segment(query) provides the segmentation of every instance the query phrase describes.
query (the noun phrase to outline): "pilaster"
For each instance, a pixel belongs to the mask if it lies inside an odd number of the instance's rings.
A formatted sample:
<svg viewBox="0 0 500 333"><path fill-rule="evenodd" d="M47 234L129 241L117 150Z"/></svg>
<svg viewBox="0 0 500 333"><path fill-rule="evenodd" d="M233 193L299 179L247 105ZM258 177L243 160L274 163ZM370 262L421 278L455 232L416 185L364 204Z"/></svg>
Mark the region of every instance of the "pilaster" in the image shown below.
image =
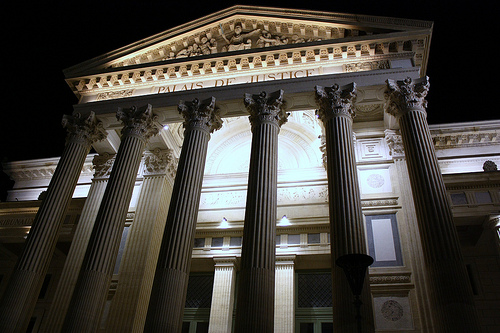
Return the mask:
<svg viewBox="0 0 500 333"><path fill-rule="evenodd" d="M222 121L215 106L215 97L202 101L196 99L191 102L180 101L178 109L185 119L184 123L185 133L171 200L157 264L148 310L145 327L145 331L160 331L177 332L181 330L193 246L202 184L208 144L211 133L222 126Z"/></svg>
<svg viewBox="0 0 500 333"><path fill-rule="evenodd" d="M415 80L408 78L402 81L387 80L388 92L388 105L387 112L396 117L400 127L408 168L417 217L424 259L428 274L428 282L436 316L434 323L440 332L479 332L480 330L471 288L462 256L458 236L453 220L451 209L446 195L446 191L426 119L426 110L427 102L425 98L429 88L428 77Z"/></svg>
<svg viewBox="0 0 500 333"><path fill-rule="evenodd" d="M105 303L115 264L117 254L134 185L144 149L149 138L153 135L157 134L161 125L157 122L151 106L147 106L139 108L119 109L117 113L117 119L123 121L122 139L100 207L84 258L79 276L63 327L63 331L95 332L99 326L101 313Z"/></svg>
<svg viewBox="0 0 500 333"><path fill-rule="evenodd" d="M287 121L288 114L283 110L283 91L279 90L268 95L264 91L258 95L245 94L244 103L250 115L249 119L251 124L252 138L246 207L242 245L241 265L238 292L236 320L236 332L272 332L274 328L275 244L277 213L277 172L278 150L278 135L281 125Z"/></svg>
<svg viewBox="0 0 500 333"><path fill-rule="evenodd" d="M357 328L355 307L353 306L354 298L343 270L335 264L336 259L347 254L366 254L367 250L361 204L354 150L352 123L355 115L353 105L356 95L356 85L354 83L341 87L336 84L330 87L324 87L316 86L316 101L319 107L318 116L324 125L326 137L327 170L329 197L329 209L330 221L333 292L333 314L334 330L341 332L356 332ZM361 296L362 305L361 310L363 332L374 332L374 327L371 294L370 290L369 279L365 278Z"/></svg>
<svg viewBox="0 0 500 333"><path fill-rule="evenodd" d="M237 259L236 257L214 257L215 265L215 269L213 289L211 306L209 324L209 333L231 333L232 331L233 314L235 294L235 290Z"/></svg>
<svg viewBox="0 0 500 333"><path fill-rule="evenodd" d="M125 250L120 265L117 289L112 302L106 325L106 332L142 332L146 318L148 305L161 242L161 236L164 230L170 199L172 195L173 182L177 165L177 161L170 150L158 150L146 153L144 159L144 178L139 200L137 204L135 219L130 229Z"/></svg>
<svg viewBox="0 0 500 333"><path fill-rule="evenodd" d="M94 113L84 116L75 112L72 116L64 116L62 121L63 127L68 130L65 148L49 185L46 196L42 203L33 223L22 253L11 276L3 296L0 302L0 332L24 332L27 327L37 300L40 289L55 249L60 228L67 208L71 199L87 155L93 142L104 139L106 135L101 123L97 120Z"/></svg>
<svg viewBox="0 0 500 333"><path fill-rule="evenodd" d="M282 255L276 257L275 295L275 312L274 333L284 333L295 332L295 271L294 269L295 255Z"/></svg>

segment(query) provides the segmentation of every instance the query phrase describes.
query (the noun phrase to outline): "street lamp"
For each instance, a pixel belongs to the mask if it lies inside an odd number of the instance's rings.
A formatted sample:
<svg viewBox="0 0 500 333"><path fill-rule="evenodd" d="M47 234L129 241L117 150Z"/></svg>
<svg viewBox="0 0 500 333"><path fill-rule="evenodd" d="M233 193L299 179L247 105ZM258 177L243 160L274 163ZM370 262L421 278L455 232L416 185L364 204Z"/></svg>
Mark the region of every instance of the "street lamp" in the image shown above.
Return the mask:
<svg viewBox="0 0 500 333"><path fill-rule="evenodd" d="M358 333L362 332L360 307L362 303L360 297L367 269L374 261L371 256L364 254L347 254L337 258L336 265L342 268L345 274L355 299L353 303L356 309L356 318Z"/></svg>

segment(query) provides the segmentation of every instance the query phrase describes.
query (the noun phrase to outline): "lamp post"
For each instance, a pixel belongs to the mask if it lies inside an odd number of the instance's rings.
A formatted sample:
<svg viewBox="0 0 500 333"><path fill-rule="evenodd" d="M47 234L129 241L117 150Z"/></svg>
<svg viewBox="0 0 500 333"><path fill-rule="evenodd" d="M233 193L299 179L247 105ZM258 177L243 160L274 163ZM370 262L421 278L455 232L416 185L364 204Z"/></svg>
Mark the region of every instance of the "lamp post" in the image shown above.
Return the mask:
<svg viewBox="0 0 500 333"><path fill-rule="evenodd" d="M342 268L345 274L354 297L354 305L356 309L356 318L358 333L362 333L361 316L360 307L362 303L360 297L367 269L374 261L371 256L364 254L348 254L338 257L335 264Z"/></svg>

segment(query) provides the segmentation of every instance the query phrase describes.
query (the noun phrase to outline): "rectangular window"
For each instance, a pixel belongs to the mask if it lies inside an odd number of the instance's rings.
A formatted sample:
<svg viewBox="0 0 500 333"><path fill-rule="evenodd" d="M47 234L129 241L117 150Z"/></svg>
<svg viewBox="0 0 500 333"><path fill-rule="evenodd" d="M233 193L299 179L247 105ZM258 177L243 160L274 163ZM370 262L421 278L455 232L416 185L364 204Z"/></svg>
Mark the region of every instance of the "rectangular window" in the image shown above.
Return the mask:
<svg viewBox="0 0 500 333"><path fill-rule="evenodd" d="M300 244L300 234L289 234L288 237L288 243L289 245Z"/></svg>
<svg viewBox="0 0 500 333"><path fill-rule="evenodd" d="M217 238L212 238L211 247L222 247L223 245L223 237L215 237Z"/></svg>
<svg viewBox="0 0 500 333"><path fill-rule="evenodd" d="M210 308L211 305L214 276L213 274L208 275L208 274L201 275L195 274L197 275L190 275L188 284L186 300L185 305L186 308Z"/></svg>
<svg viewBox="0 0 500 333"><path fill-rule="evenodd" d="M453 205L463 205L468 203L467 200L466 194L462 192L460 193L454 193L450 194L450 195Z"/></svg>
<svg viewBox="0 0 500 333"><path fill-rule="evenodd" d="M203 248L205 245L205 238L195 238L194 243L194 248Z"/></svg>
<svg viewBox="0 0 500 333"><path fill-rule="evenodd" d="M231 237L230 240L230 246L238 247L242 245L242 237Z"/></svg>
<svg viewBox="0 0 500 333"><path fill-rule="evenodd" d="M485 191L487 192L475 192L476 202L479 204L484 204L491 203L492 201L491 197L489 192Z"/></svg>
<svg viewBox="0 0 500 333"><path fill-rule="evenodd" d="M297 307L303 308L332 307L332 278L330 272L318 272L314 273L297 273Z"/></svg>
<svg viewBox="0 0 500 333"><path fill-rule="evenodd" d="M320 235L319 233L315 233L313 234L308 234L308 244L319 244L320 242Z"/></svg>
<svg viewBox="0 0 500 333"><path fill-rule="evenodd" d="M366 216L366 226L368 239L369 254L374 258L374 263L370 266L373 267L402 266L403 265L400 241L396 217L395 214L388 214L386 215L372 215Z"/></svg>

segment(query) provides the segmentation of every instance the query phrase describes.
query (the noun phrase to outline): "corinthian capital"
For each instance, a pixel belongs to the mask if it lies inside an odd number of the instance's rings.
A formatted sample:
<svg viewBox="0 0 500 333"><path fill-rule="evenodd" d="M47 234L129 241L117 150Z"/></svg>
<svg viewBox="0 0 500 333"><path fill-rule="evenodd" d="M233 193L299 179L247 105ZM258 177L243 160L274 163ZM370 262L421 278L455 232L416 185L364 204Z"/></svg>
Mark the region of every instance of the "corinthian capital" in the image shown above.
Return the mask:
<svg viewBox="0 0 500 333"><path fill-rule="evenodd" d="M94 112L90 112L87 116L83 116L79 112L74 112L73 115L64 115L62 121L62 126L67 129L68 133L66 140L66 142L77 142L89 146L95 142L106 138L107 134L103 127L102 122L98 121Z"/></svg>
<svg viewBox="0 0 500 333"><path fill-rule="evenodd" d="M144 140L148 140L151 136L156 135L161 127L161 124L157 121L158 117L152 111L152 107L150 104L140 107L133 106L130 108L118 108L117 114L116 116L118 120L122 121L123 125L122 135L132 135L140 137Z"/></svg>
<svg viewBox="0 0 500 333"><path fill-rule="evenodd" d="M144 175L147 176L165 174L170 174L171 176L175 176L178 160L175 158L171 149L162 150L158 148L145 154L144 163Z"/></svg>
<svg viewBox="0 0 500 333"><path fill-rule="evenodd" d="M249 118L252 128L259 123L264 122L269 122L281 127L287 120L289 113L284 112L284 102L283 98L284 90L278 90L278 91L268 94L264 91L257 95L249 94L244 94L244 103L247 109L250 114Z"/></svg>
<svg viewBox="0 0 500 333"><path fill-rule="evenodd" d="M388 100L387 112L393 116L398 117L406 113L411 110L415 110L425 112L425 108L427 107L427 102L425 98L428 92L430 86L428 76L414 80L408 77L407 79L401 81L389 80L386 81L388 89L386 96Z"/></svg>
<svg viewBox="0 0 500 333"><path fill-rule="evenodd" d="M356 85L353 81L353 83L340 87L337 83L329 87L315 86L316 96L316 102L319 108L317 112L318 116L324 123L335 116L346 116L352 119L355 115L353 104L356 98L357 92Z"/></svg>
<svg viewBox="0 0 500 333"><path fill-rule="evenodd" d="M184 128L198 128L206 131L210 133L221 128L222 126L222 120L218 110L215 105L215 96L201 101L197 98L190 102L188 101L180 101L178 107L179 114L180 112L185 120L183 124Z"/></svg>

